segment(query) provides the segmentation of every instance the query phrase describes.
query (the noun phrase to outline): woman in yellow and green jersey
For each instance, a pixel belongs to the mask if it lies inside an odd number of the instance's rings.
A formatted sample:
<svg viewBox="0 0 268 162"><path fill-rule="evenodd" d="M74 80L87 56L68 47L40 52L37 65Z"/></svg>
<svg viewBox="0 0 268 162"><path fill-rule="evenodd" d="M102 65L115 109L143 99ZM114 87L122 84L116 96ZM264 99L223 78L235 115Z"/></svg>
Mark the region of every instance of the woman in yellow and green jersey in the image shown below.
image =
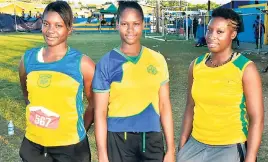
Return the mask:
<svg viewBox="0 0 268 162"><path fill-rule="evenodd" d="M93 111L91 97L91 82L93 77L95 65L92 60L75 49L67 46L67 37L71 34L72 30L73 15L70 7L65 1L59 1L48 4L43 13L42 33L47 46L30 49L24 53L22 58L19 71L20 79L24 97L27 105L26 110L26 133L21 145L20 151L20 155L23 161L28 162L52 162L56 161L61 162L87 162L91 160L88 140L86 132L93 120ZM83 90L85 91L86 97L89 102L88 108L84 111L83 100Z"/></svg>
<svg viewBox="0 0 268 162"><path fill-rule="evenodd" d="M172 113L169 95L169 81L168 68L165 59L161 54L154 51L141 45L140 41L144 25L144 15L141 7L136 1L120 1L118 10L117 23L121 39L121 44L103 56L96 66L96 70L93 81L93 88L95 104L95 132L99 162L164 162L171 162L175 161L175 155ZM167 151L165 154L161 126L162 125L167 145Z"/></svg>
<svg viewBox="0 0 268 162"><path fill-rule="evenodd" d="M231 47L232 41L236 36L241 25L239 15L231 9L219 8L213 11L211 20L210 20L206 34L206 41L210 52L199 57L192 62L189 69L189 84L187 101L182 128L177 159L177 162L255 162L261 139L264 123L264 112L261 80L255 65L252 61L239 53L234 52Z"/></svg>

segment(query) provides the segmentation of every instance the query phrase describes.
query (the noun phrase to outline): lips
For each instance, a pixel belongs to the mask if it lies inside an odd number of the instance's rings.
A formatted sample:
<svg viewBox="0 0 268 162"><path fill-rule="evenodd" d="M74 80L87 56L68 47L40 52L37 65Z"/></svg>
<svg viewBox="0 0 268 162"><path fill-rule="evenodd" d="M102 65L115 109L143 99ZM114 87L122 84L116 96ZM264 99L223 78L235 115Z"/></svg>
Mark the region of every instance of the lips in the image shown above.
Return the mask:
<svg viewBox="0 0 268 162"><path fill-rule="evenodd" d="M218 43L207 43L207 45L209 48L213 48L218 46Z"/></svg>
<svg viewBox="0 0 268 162"><path fill-rule="evenodd" d="M126 35L126 38L129 39L134 39L136 37L133 35Z"/></svg>
<svg viewBox="0 0 268 162"><path fill-rule="evenodd" d="M52 41L56 39L56 37L54 37L46 36L46 39Z"/></svg>

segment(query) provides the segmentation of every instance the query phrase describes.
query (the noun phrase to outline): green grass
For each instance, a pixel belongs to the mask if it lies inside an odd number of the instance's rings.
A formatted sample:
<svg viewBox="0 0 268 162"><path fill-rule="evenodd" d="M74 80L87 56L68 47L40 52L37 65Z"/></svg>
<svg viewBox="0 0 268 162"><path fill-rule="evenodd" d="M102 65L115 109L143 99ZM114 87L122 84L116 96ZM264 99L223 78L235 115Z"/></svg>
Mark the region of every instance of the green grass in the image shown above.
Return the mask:
<svg viewBox="0 0 268 162"><path fill-rule="evenodd" d="M18 152L22 138L23 138L25 125L25 108L20 87L18 75L18 64L21 57L26 50L34 47L43 45L43 37L39 34L17 34L12 33L8 34L1 34L0 37L0 116L0 162L18 162L19 160ZM160 51L166 58L169 67L171 99L173 107L173 112L176 144L180 133L180 127L186 101L186 94L188 66L192 60L208 50L205 48L195 48L192 42L180 41L182 42L162 42L150 39L143 39L142 44L157 51ZM92 58L96 62L107 52L120 44L120 40L118 34L73 34L69 39L69 45L78 49ZM268 157L268 125L266 125L261 148L259 152L259 161L267 161ZM96 149L93 128L91 128L88 134L91 146L92 160L96 162ZM7 136L7 121L12 119L16 127L15 136L11 137ZM249 56L253 59L258 61L260 57L258 56ZM265 79L264 84L267 88L267 79ZM267 90L265 88L265 94L267 94Z"/></svg>

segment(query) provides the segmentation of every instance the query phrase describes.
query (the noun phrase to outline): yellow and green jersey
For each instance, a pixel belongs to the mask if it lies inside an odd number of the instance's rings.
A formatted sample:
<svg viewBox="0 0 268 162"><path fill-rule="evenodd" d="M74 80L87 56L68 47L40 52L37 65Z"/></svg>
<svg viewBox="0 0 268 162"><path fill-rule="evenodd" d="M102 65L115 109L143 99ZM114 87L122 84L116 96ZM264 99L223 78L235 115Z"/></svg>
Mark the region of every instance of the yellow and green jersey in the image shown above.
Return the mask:
<svg viewBox="0 0 268 162"><path fill-rule="evenodd" d="M129 57L124 54L117 48L114 49L106 54L99 62L96 66L93 82L93 91L96 93L110 93L108 108L108 131L115 132L160 132L159 100L159 92L161 85L162 85L169 81L168 69L164 57L160 54L152 50L145 47L142 47L141 51L137 58Z"/></svg>
<svg viewBox="0 0 268 162"><path fill-rule="evenodd" d="M239 143L246 141L248 132L248 124L245 97L243 90L243 85L242 81L243 73L246 67L251 61L239 53L229 62L222 66L214 68L208 67L205 63L209 55L208 53L197 58L194 63L193 72L193 77L192 94L195 104L192 136L200 142L211 145L225 145Z"/></svg>
<svg viewBox="0 0 268 162"><path fill-rule="evenodd" d="M45 146L64 146L78 143L86 137L86 132L84 128L83 121L84 108L82 103L83 87L83 77L81 73L80 66L82 55L79 51L69 48L65 56L59 61L49 63L39 62L38 59L38 54L43 48L35 48L25 52L24 58L24 65L27 76L27 87L29 103L26 108L26 138L35 143Z"/></svg>

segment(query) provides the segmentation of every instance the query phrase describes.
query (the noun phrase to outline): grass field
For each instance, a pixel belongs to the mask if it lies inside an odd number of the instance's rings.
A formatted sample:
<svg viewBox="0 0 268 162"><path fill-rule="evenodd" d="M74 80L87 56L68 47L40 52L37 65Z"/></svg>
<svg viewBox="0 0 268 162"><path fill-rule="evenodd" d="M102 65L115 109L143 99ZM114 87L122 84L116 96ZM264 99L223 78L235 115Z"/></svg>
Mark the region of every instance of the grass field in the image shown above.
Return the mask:
<svg viewBox="0 0 268 162"><path fill-rule="evenodd" d="M18 75L18 63L23 53L30 48L43 45L43 37L39 34L1 34L0 37L0 114L0 162L20 162L18 154L19 147L24 134L25 122L25 108L20 87ZM173 114L175 126L175 137L177 143L180 132L180 127L186 101L187 74L189 65L192 60L208 50L205 48L195 48L192 42L180 41L182 42L164 42L148 39L143 39L142 43L146 46L162 53L166 59L169 67L170 77L171 97L173 108ZM69 45L78 49L92 58L96 63L102 55L120 44L119 36L116 34L73 34L69 39ZM268 123L266 118L265 125L265 131L263 137L261 148L259 152L258 161L263 162L268 161ZM92 160L96 162L96 149L93 131L92 127L89 132L89 139L91 144ZM7 137L7 122L12 119L16 127L15 132L15 136ZM248 55L254 61L255 61L259 68L263 67L268 62L264 62L265 57L261 57L256 55ZM263 74L263 81L265 101L265 105L267 105L268 90L267 92L268 82L268 74ZM266 107L266 115L267 113L267 106Z"/></svg>

